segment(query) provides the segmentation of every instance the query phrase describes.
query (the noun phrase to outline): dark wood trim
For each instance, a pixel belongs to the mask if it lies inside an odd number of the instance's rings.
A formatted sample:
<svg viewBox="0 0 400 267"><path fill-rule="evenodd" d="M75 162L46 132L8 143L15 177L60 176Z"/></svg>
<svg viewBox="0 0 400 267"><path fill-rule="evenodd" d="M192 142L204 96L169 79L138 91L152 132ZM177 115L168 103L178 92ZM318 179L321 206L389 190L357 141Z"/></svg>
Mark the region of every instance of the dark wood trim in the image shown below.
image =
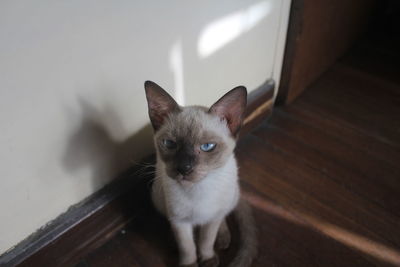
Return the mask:
<svg viewBox="0 0 400 267"><path fill-rule="evenodd" d="M288 28L284 56L282 66L281 76L278 93L277 92L276 103L278 105L285 104L287 100L288 96L290 82L290 78L292 73L293 67L293 63L295 58L296 50L296 40L300 34L302 30L303 24L304 4L304 0L292 0L291 3Z"/></svg>
<svg viewBox="0 0 400 267"><path fill-rule="evenodd" d="M111 183L81 202L74 206L41 229L24 240L11 250L7 252L0 257L0 266L63 266L72 264L89 251L94 248L100 246L104 243L115 233L121 229L139 213L146 211L146 206L142 204L150 202L145 200L146 196L145 192L150 179L152 167L133 167L122 174ZM149 165L154 161L154 157L152 156L143 161L145 165Z"/></svg>
<svg viewBox="0 0 400 267"><path fill-rule="evenodd" d="M373 0L336 1L332 0L322 1L308 0L292 0L291 6L287 36L281 78L277 98L277 104L288 104L292 102L308 87L314 82L354 45L355 41L360 38L367 28L372 12L377 1Z"/></svg>
<svg viewBox="0 0 400 267"><path fill-rule="evenodd" d="M244 124L240 132L240 136L244 136L259 125L263 119L264 119L272 113L275 84L273 80L270 79L265 82L258 88L250 93L249 93L247 101L247 106L245 115Z"/></svg>
<svg viewBox="0 0 400 267"><path fill-rule="evenodd" d="M113 235L124 227L137 216L142 216L151 210L148 191L151 181L152 165L155 161L154 156L146 158L144 165L148 167L134 167L121 175L110 184L73 207L40 230L23 241L14 248L0 257L0 266L67 266L75 264L80 258L109 240ZM273 80L269 80L248 95L248 103L245 115L245 124L242 129L241 137L259 125L262 120L271 113L273 105L274 84Z"/></svg>

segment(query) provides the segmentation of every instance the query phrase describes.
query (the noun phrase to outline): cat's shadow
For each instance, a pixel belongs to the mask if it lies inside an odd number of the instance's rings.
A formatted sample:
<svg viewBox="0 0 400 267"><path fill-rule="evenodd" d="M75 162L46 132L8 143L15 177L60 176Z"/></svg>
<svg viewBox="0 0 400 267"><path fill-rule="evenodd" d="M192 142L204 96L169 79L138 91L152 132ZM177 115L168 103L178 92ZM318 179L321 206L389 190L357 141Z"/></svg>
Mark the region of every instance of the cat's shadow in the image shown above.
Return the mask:
<svg viewBox="0 0 400 267"><path fill-rule="evenodd" d="M113 185L119 186L122 180L130 180L121 184L129 186L120 190L128 190L128 194L123 194L118 207L113 206L124 216L134 217L134 220L125 227L128 239L125 243L127 247L132 247L134 251L142 249L137 244L145 243L148 248L160 255L159 259L137 255L138 259L150 262L156 260L160 261L170 266L176 266L176 248L173 244L173 238L166 220L157 213L151 204L150 195L151 182L154 177L154 156L146 157L145 162L142 161L142 157L151 153L153 132L150 123L134 134L123 140L119 140L113 135L113 131L122 132L122 124L113 108L105 107L100 110L81 98L79 102L81 108L80 123L70 136L62 161L62 165L66 172L70 173L73 180L82 170L84 175L90 170L93 191L97 191L117 178L122 178L101 191L113 191ZM122 237L116 235L113 239ZM73 112L75 118L77 113Z"/></svg>
<svg viewBox="0 0 400 267"><path fill-rule="evenodd" d="M100 110L84 100L80 98L81 117L79 125L70 136L62 162L64 169L73 177L81 171L85 171L90 172L93 191L96 191L117 177L123 171L139 163L141 158L150 154L153 152L152 137L153 133L150 124L148 124L137 131L137 132L122 140L115 137L115 132L126 132L116 112L110 107L105 107Z"/></svg>

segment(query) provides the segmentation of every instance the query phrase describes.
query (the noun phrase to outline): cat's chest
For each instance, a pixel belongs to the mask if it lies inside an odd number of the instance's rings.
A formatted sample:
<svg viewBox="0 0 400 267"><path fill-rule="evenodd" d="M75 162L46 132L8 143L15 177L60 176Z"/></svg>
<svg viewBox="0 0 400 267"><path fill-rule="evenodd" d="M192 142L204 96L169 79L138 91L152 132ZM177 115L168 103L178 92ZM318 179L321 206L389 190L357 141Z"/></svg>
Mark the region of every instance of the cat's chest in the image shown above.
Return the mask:
<svg viewBox="0 0 400 267"><path fill-rule="evenodd" d="M170 211L170 216L180 219L192 221L197 222L205 221L212 217L216 215L221 207L216 204L224 200L218 198L216 192L207 192L203 194L200 192L191 192L191 194L186 194L182 192L179 194L172 194L170 197L169 207Z"/></svg>
<svg viewBox="0 0 400 267"><path fill-rule="evenodd" d="M238 186L235 177L233 177L227 181L212 181L200 185L190 190L186 190L177 186L170 186L165 193L165 205L167 216L171 219L185 221L195 224L202 224L219 216L224 216L232 210L236 204L238 197Z"/></svg>

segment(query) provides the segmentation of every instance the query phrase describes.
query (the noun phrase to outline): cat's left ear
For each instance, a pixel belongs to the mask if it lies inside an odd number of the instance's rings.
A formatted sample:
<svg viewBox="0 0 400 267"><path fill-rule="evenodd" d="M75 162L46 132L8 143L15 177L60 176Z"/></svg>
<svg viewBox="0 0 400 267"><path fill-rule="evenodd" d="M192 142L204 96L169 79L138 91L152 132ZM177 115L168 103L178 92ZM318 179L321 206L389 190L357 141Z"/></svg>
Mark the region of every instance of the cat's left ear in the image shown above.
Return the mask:
<svg viewBox="0 0 400 267"><path fill-rule="evenodd" d="M231 131L232 135L236 137L241 127L247 102L247 89L243 86L238 86L227 93L222 97L215 103L213 104L209 110L210 113L215 114L227 122L227 125Z"/></svg>
<svg viewBox="0 0 400 267"><path fill-rule="evenodd" d="M167 92L154 82L150 81L146 81L144 85L148 104L148 110L150 119L153 127L156 132L162 125L167 117L173 112L179 111L180 109L179 105L175 101Z"/></svg>

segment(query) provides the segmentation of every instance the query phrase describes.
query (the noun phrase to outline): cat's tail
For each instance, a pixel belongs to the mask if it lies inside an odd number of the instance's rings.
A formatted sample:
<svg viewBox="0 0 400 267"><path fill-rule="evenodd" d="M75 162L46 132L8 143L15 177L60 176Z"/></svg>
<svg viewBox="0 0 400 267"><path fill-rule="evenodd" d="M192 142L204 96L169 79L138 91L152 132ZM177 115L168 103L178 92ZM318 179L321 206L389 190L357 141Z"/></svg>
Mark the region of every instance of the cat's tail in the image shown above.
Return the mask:
<svg viewBox="0 0 400 267"><path fill-rule="evenodd" d="M230 267L246 267L250 266L257 253L257 244L258 246L257 237L257 230L251 207L244 198L240 198L239 202L237 206L234 211L234 216L238 224L240 236L240 244L238 253L229 266Z"/></svg>

